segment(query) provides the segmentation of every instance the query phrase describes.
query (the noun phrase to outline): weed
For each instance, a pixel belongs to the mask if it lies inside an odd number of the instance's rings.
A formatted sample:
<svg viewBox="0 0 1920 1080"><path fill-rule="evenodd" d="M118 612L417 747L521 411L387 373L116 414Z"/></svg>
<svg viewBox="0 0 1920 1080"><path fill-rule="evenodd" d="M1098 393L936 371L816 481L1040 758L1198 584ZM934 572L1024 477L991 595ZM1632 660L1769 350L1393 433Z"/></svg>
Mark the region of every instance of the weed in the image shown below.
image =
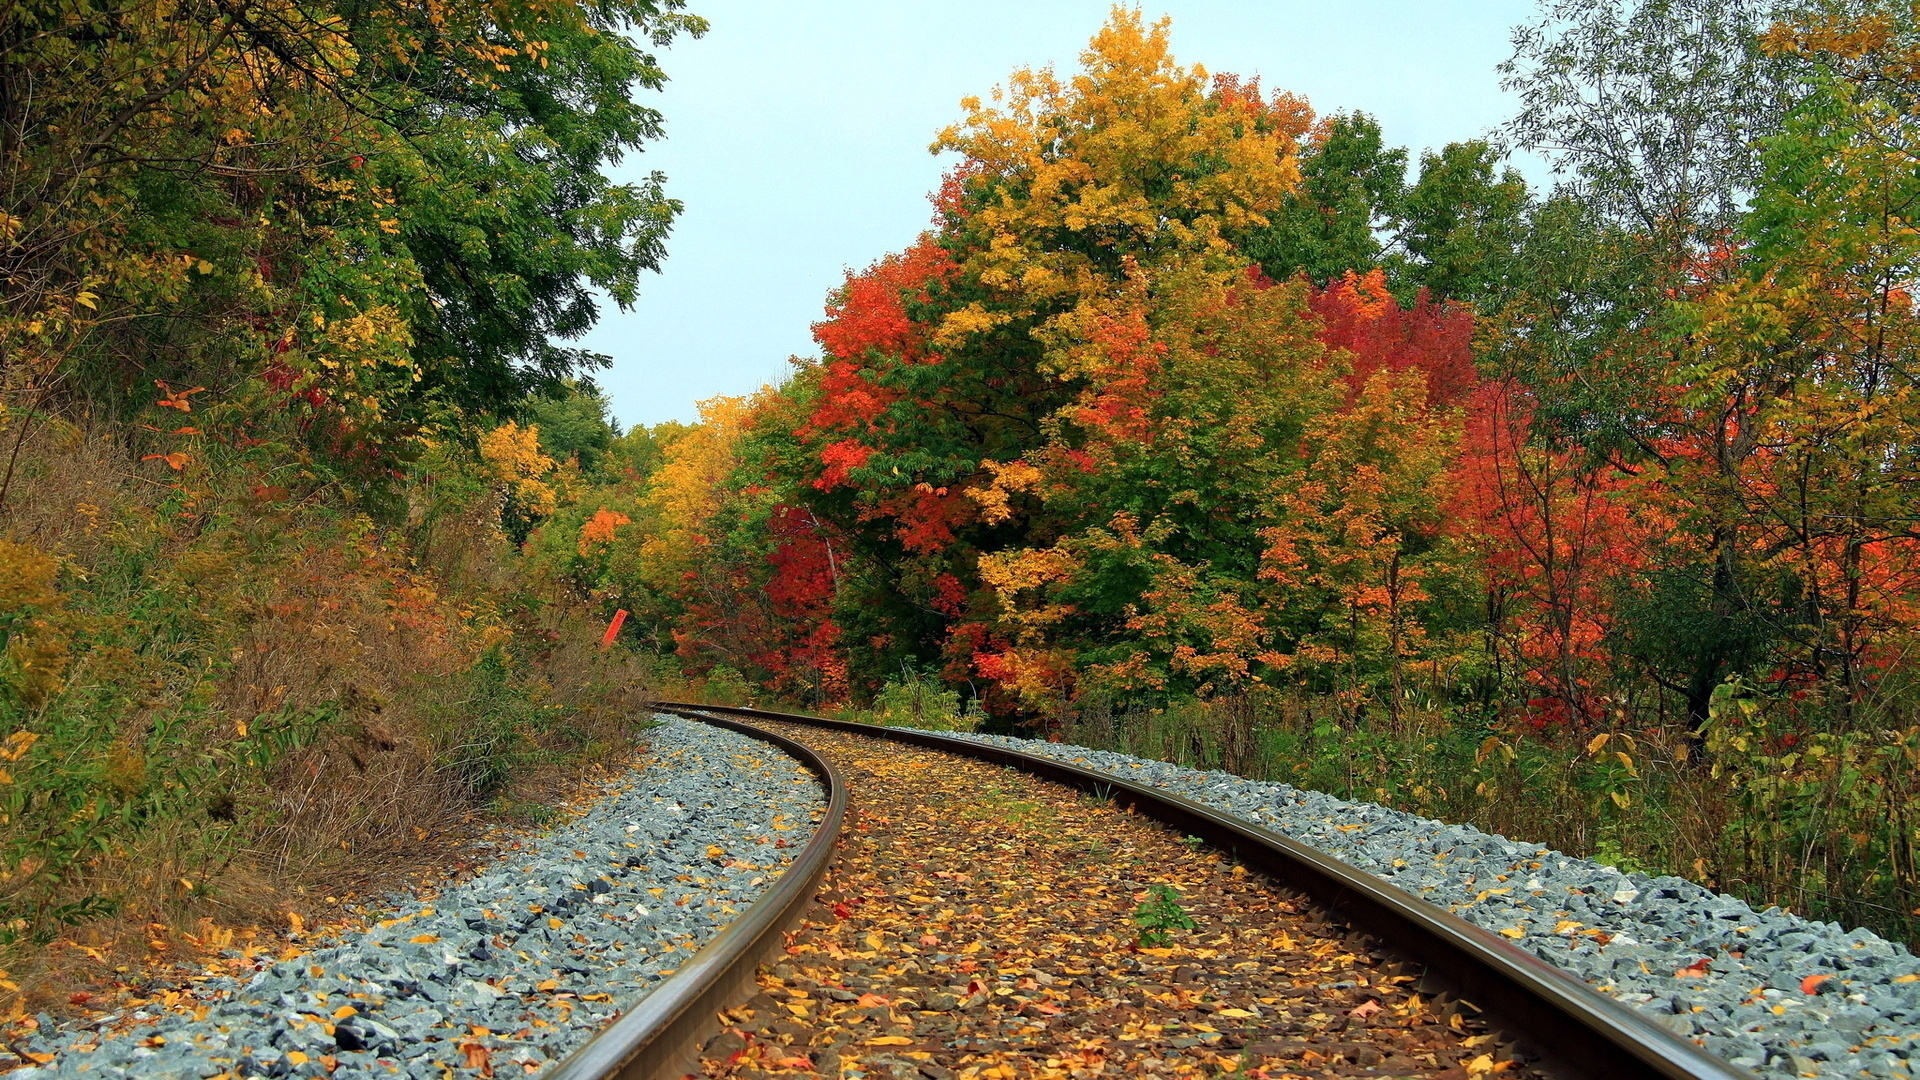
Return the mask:
<svg viewBox="0 0 1920 1080"><path fill-rule="evenodd" d="M1132 920L1138 929L1137 944L1146 947L1164 946L1170 939L1170 930L1195 930L1198 925L1179 904L1177 892L1168 885L1156 884L1149 887L1147 898L1139 903L1132 915Z"/></svg>

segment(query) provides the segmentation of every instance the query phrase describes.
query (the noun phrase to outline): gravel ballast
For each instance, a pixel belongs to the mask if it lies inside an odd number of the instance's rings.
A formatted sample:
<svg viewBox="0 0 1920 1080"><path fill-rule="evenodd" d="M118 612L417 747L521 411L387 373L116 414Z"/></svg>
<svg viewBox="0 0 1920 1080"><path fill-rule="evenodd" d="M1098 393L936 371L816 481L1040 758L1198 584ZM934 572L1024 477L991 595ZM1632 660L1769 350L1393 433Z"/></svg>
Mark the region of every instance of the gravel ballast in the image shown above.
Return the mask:
<svg viewBox="0 0 1920 1080"><path fill-rule="evenodd" d="M1655 1021L1741 1066L1769 1076L1909 1077L1920 1064L1920 962L1905 947L1867 932L1813 921L1772 908L1758 913L1744 902L1677 877L1650 877L1461 826L1303 789L1070 745L994 736L961 737L1064 760L1165 789L1287 835L1496 933L1647 1014Z"/></svg>
<svg viewBox="0 0 1920 1080"><path fill-rule="evenodd" d="M658 983L762 893L809 836L826 804L817 778L775 747L744 735L684 719L664 717L648 735L650 759L582 815L436 897L429 908L412 905L356 939L267 967L249 982L214 988L221 997L200 1016L172 1014L84 1052L97 1036L85 1031L50 1034L24 1050L58 1055L50 1064L13 1073L20 1078L135 1076L154 1078L398 1076L434 1080L487 1066L497 1075L523 1076L565 1056Z"/></svg>

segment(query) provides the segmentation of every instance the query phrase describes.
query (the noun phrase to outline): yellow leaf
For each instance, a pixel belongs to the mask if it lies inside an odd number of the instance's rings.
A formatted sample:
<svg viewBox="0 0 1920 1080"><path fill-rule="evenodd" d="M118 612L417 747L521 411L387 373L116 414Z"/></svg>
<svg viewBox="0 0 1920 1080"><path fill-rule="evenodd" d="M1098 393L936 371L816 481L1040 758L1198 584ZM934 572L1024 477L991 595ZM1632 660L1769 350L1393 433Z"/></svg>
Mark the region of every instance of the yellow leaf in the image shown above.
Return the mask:
<svg viewBox="0 0 1920 1080"><path fill-rule="evenodd" d="M1611 737L1610 733L1603 732L1595 736L1586 746L1586 753L1591 754L1598 753L1607 743Z"/></svg>
<svg viewBox="0 0 1920 1080"><path fill-rule="evenodd" d="M884 939L878 931L867 934L864 940L867 947L872 950L879 951L883 949L884 945Z"/></svg>
<svg viewBox="0 0 1920 1080"><path fill-rule="evenodd" d="M876 1046L898 1046L911 1044L912 1039L906 1036L894 1035L873 1038L865 1041L865 1045Z"/></svg>
<svg viewBox="0 0 1920 1080"><path fill-rule="evenodd" d="M1524 937L1526 932L1522 927L1509 927L1499 931L1500 934L1511 939L1518 939Z"/></svg>
<svg viewBox="0 0 1920 1080"><path fill-rule="evenodd" d="M536 984L536 989L543 991L549 992L557 990L559 985L557 980L549 978Z"/></svg>
<svg viewBox="0 0 1920 1080"><path fill-rule="evenodd" d="M332 1015L336 1019L345 1019L357 1015L358 1009L351 1005L343 1005L334 1011Z"/></svg>
<svg viewBox="0 0 1920 1080"><path fill-rule="evenodd" d="M1249 1011L1237 1008L1217 1009L1215 1015L1228 1017L1238 1019L1250 1018L1257 1015Z"/></svg>
<svg viewBox="0 0 1920 1080"><path fill-rule="evenodd" d="M432 933L425 933L409 938L409 943L420 944L427 944L436 943L440 940L439 935Z"/></svg>
<svg viewBox="0 0 1920 1080"><path fill-rule="evenodd" d="M1895 977L1892 981L1896 983L1908 983L1920 981L1920 974L1907 974Z"/></svg>

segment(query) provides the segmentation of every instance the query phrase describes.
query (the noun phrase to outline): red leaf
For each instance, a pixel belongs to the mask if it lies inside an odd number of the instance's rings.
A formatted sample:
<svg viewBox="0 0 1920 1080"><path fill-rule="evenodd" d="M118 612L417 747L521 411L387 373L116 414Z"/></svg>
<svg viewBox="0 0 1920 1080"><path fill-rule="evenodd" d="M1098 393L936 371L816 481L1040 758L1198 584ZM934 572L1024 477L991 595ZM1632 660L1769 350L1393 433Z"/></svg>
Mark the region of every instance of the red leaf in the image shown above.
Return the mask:
<svg viewBox="0 0 1920 1080"><path fill-rule="evenodd" d="M1710 958L1703 957L1691 964L1676 971L1675 978L1701 978L1710 973Z"/></svg>

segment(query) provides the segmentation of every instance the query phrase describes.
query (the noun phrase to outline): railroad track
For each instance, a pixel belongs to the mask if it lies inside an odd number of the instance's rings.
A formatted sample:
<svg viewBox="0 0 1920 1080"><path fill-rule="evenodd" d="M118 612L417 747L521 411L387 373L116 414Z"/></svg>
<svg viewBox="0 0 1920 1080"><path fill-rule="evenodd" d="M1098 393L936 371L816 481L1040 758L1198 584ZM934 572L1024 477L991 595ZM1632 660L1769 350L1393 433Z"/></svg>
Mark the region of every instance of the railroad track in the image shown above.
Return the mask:
<svg viewBox="0 0 1920 1080"><path fill-rule="evenodd" d="M824 1036L882 1063L881 1071L944 1080L955 1072L938 1058L974 1063L957 1075L1003 1080L1021 1071L1005 1064L1007 1051L1045 1057L1045 1071L1080 1076L1119 1066L1151 1072L1220 1071L1226 1065L1279 1069L1265 1074L1482 1076L1491 1060L1473 1053L1493 1042L1556 1077L1750 1079L1753 1075L1709 1054L1508 942L1289 838L1169 793L1065 762L956 738L755 709L663 702L659 709L771 740L818 774L828 790L829 810L812 840L768 893L648 997L549 1075L564 1080L657 1080L697 1069L718 1077L743 1061L757 1070L838 1071L840 1053L800 1056L796 1047ZM896 943L876 930L862 956L832 941L836 922L854 923L848 896L796 938L788 933L813 907L847 814L850 791L833 758L869 761L874 739L969 758L1068 786L1099 801L1159 822L1162 845L1187 837L1210 846L1217 857L1171 854L1188 871L1209 860L1223 877L1210 888L1237 897L1236 913L1267 906L1232 877L1240 867L1263 879L1256 888L1295 894L1322 919L1345 926L1355 942L1338 954L1309 945L1302 956L1331 957L1355 976L1320 987L1340 992L1324 999L1296 1000L1299 988L1272 982L1275 964L1255 962L1229 932L1208 951L1228 961L1221 969L1150 963L1166 950L1140 950L1150 962L1124 974L1150 988L1125 1000L1085 993L1104 975L1086 957L1066 957L1053 975L1034 965L1008 987L972 975L993 973L930 933L915 962L880 978L824 977L815 965L798 970L788 949L871 961ZM1397 1033L1423 1022L1418 1010L1442 1004L1458 1045L1407 1039ZM1207 1018L1171 1032L1140 1010L1171 1005L1180 1016ZM936 1001L938 979L967 977L967 999ZM1294 934L1262 923L1238 929L1287 944ZM1405 1022L1369 1030L1362 1017L1396 1011ZM1081 976L1058 993L1037 980L1077 971ZM938 896L907 893L937 920ZM1179 895L1140 889L1143 906ZM1274 1023L1276 1038L1260 1041L1262 1017ZM946 883L965 872L927 870ZM1366 1037L1380 1038L1386 1049L1365 1049ZM720 1057L699 1063L703 1044ZM1118 1045L1115 1061L1096 1046Z"/></svg>

